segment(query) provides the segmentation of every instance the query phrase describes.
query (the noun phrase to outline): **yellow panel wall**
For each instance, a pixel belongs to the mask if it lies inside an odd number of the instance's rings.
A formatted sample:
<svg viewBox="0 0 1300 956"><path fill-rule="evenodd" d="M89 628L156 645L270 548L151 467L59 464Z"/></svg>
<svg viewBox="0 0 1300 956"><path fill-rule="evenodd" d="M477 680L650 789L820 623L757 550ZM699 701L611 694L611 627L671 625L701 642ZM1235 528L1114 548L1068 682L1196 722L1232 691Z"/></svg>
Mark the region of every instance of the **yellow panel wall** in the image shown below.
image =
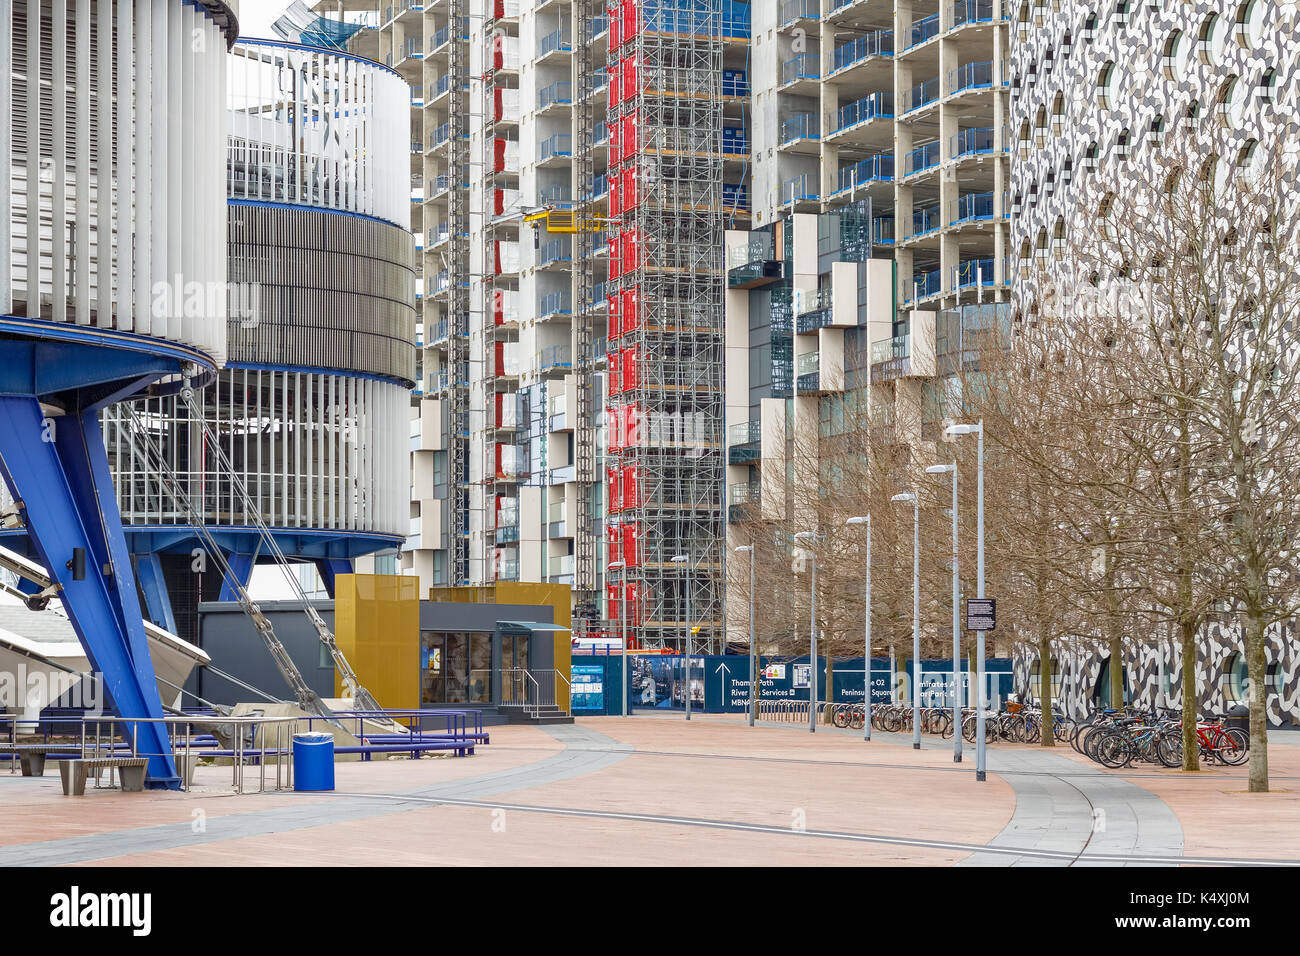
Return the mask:
<svg viewBox="0 0 1300 956"><path fill-rule="evenodd" d="M345 574L337 576L335 590L335 636L341 650L354 669L361 683L386 709L415 709L419 707L419 583L417 577L393 575ZM345 692L336 673L336 694L342 696Z"/></svg>

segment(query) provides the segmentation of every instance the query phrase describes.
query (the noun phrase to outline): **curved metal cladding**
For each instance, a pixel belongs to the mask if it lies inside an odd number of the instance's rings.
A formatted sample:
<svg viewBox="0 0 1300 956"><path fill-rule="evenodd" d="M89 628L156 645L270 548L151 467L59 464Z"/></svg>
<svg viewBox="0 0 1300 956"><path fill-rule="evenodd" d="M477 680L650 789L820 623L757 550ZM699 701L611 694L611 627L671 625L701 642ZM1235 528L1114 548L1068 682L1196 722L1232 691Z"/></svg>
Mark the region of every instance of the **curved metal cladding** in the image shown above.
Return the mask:
<svg viewBox="0 0 1300 956"><path fill-rule="evenodd" d="M409 388L376 378L295 370L230 367L223 371L201 396L205 420L246 487L249 498L270 528L324 530L371 535L404 536L409 526L408 426ZM136 409L169 460L170 465L211 526L235 528L254 524L249 506L204 440L203 432L173 395L137 402ZM186 526L189 518L163 490L143 455L145 444L132 442L129 430L110 417L106 424L106 447L117 478L119 504L127 526Z"/></svg>
<svg viewBox="0 0 1300 956"><path fill-rule="evenodd" d="M0 114L0 157L7 157L7 179L0 191L0 314L156 338L198 349L219 365L225 354L226 224L220 212L225 196L221 146L226 136L225 84L227 47L237 27L231 8L220 2L73 0L0 0L0 70L9 80L7 107Z"/></svg>
<svg viewBox="0 0 1300 956"><path fill-rule="evenodd" d="M409 230L409 91L403 79L380 65L343 54L283 43L257 41L236 43L229 56L228 271L231 304L227 335L227 367L197 396L208 423L268 526L371 537L375 548L409 531L409 393L415 374L415 244ZM162 396L136 406L210 525L237 528L254 524L250 509L175 396ZM163 494L119 417L107 418L106 443L117 474L119 503L126 523L134 528L185 525L188 518ZM291 556L296 548L289 538L281 545Z"/></svg>
<svg viewBox="0 0 1300 956"><path fill-rule="evenodd" d="M229 362L344 370L380 376L412 386L415 372L415 301L414 242L409 231L387 223L355 215L300 208L251 205L233 202L229 206L229 278L241 301L241 314L232 316L228 338Z"/></svg>
<svg viewBox="0 0 1300 956"><path fill-rule="evenodd" d="M234 46L229 59L228 105L230 109L229 196L234 199L304 206L370 216L410 229L409 161L410 89L400 75L382 65L344 53L282 42L242 41Z"/></svg>

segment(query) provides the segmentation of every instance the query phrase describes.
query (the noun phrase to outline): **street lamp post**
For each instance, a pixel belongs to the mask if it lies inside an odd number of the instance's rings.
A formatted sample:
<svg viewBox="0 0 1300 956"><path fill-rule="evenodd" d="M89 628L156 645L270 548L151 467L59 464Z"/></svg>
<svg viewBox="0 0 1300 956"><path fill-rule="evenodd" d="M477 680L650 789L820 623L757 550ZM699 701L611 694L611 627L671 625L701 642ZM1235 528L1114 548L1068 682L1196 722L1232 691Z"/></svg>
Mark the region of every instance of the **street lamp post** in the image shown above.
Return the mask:
<svg viewBox="0 0 1300 956"><path fill-rule="evenodd" d="M755 725L757 711L758 659L755 629L755 554L753 545L735 547L736 553L745 553L749 555L749 635L750 657L750 701L748 721L750 727ZM726 691L724 687L724 701L726 698Z"/></svg>
<svg viewBox="0 0 1300 956"><path fill-rule="evenodd" d="M818 692L818 666L816 602L817 598L816 585L817 559L814 551L810 551L811 567L810 602L810 706L809 729L810 733L816 732ZM816 542L823 538L814 532L806 531L795 534L796 540Z"/></svg>
<svg viewBox="0 0 1300 956"><path fill-rule="evenodd" d="M985 595L984 495L984 427L982 419L978 424L963 424L948 426L944 432L945 437L953 438L976 434L978 439L977 450L977 597L983 599ZM977 634L977 678L976 731L976 781L986 781L985 711L987 707L985 669L985 645L984 632L980 630Z"/></svg>
<svg viewBox="0 0 1300 956"><path fill-rule="evenodd" d="M912 503L914 507L914 565L913 586L914 590L913 611L913 676L911 692L913 707L913 748L921 749L920 728L920 706L919 693L921 672L919 608L919 495L913 491L907 491L893 496L891 501L897 503Z"/></svg>
<svg viewBox="0 0 1300 956"><path fill-rule="evenodd" d="M685 565L686 577L686 628L683 690L685 702L685 718L688 722L691 718L691 691L690 682L692 633L691 628L691 568L688 554L680 554L674 556L670 559L673 563Z"/></svg>
<svg viewBox="0 0 1300 956"><path fill-rule="evenodd" d="M626 718L629 714L628 688L629 682L627 649L627 596L626 563L621 561L614 561L607 566L609 570L619 570L624 572L620 577L621 604L620 625L622 648L621 656L622 678L622 716Z"/></svg>
<svg viewBox="0 0 1300 956"><path fill-rule="evenodd" d="M846 520L847 526L865 525L866 533L865 586L864 641L864 741L871 741L872 699L871 676L871 520L868 516L852 517Z"/></svg>
<svg viewBox="0 0 1300 956"><path fill-rule="evenodd" d="M960 636L959 607L960 595L958 529L958 471L955 461L953 464L929 466L926 470L927 474L952 473L952 576L952 628L953 650L953 691L952 714L954 734L954 762L958 763L962 761L960 670Z"/></svg>

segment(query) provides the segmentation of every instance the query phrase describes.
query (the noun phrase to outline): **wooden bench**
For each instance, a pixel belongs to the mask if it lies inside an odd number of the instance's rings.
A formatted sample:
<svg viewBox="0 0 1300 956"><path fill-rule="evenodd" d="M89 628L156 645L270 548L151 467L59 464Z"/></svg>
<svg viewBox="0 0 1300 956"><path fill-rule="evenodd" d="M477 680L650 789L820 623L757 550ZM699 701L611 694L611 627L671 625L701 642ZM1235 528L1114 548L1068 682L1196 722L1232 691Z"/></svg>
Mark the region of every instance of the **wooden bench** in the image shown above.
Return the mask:
<svg viewBox="0 0 1300 956"><path fill-rule="evenodd" d="M63 760L60 765L64 796L84 796L87 777L92 771L97 773L105 769L117 769L122 792L143 792L145 773L148 761L142 757L105 757Z"/></svg>
<svg viewBox="0 0 1300 956"><path fill-rule="evenodd" d="M20 744L7 749L17 752L20 757L22 776L27 777L39 777L43 776L48 754L57 753L80 753L80 745L75 743L64 743L60 744Z"/></svg>

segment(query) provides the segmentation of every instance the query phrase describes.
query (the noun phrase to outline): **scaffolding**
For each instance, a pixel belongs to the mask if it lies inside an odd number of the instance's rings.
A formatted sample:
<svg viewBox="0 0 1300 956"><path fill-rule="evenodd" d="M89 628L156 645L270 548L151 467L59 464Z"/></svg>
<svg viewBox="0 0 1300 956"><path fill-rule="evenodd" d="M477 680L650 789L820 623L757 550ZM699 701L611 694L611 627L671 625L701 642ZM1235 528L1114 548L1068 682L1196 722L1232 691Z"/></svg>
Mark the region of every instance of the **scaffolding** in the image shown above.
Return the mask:
<svg viewBox="0 0 1300 956"><path fill-rule="evenodd" d="M449 269L451 284L448 312L448 409L446 417L449 472L449 527L450 555L449 580L454 584L467 584L470 580L468 518L470 506L469 491L470 420L469 353L471 309L469 278L471 268L470 177L470 122L471 106L467 0L450 0L448 33L451 37L448 78L451 94L450 123L449 196L451 251Z"/></svg>
<svg viewBox="0 0 1300 956"><path fill-rule="evenodd" d="M518 207L520 184L518 117L520 57L519 5L509 0L487 0L484 20L483 101L482 121L484 154L483 198L484 204L481 346L480 386L485 408L482 444L483 583L518 578L518 557L512 564L504 547L518 542L501 541L497 532L501 502L510 499L518 501L518 479L523 469L521 458L525 446L519 445L516 429L506 428L500 413L507 403L518 403L518 370L506 356L515 356L519 348L518 322L501 305L510 294L519 299L518 243L521 218Z"/></svg>
<svg viewBox="0 0 1300 956"><path fill-rule="evenodd" d="M721 0L646 0L635 5L610 3L610 313L609 350L610 400L606 415L610 508L606 526L611 561L623 561L606 586L607 616L617 622L626 596L629 633L644 647L686 647L689 631L699 628L691 648L714 645L722 636L723 500L723 243L724 237L723 76L725 45Z"/></svg>
<svg viewBox="0 0 1300 956"><path fill-rule="evenodd" d="M594 411L596 386L595 323L596 218L595 173L595 73L593 58L597 31L593 0L575 0L573 8L577 41L575 49L575 150L573 194L577 199L573 215L576 226L573 345L576 381L575 461L578 486L576 510L574 580L574 605L587 613L578 615L586 624L578 629L590 629L599 612L598 543L594 504L597 475Z"/></svg>

